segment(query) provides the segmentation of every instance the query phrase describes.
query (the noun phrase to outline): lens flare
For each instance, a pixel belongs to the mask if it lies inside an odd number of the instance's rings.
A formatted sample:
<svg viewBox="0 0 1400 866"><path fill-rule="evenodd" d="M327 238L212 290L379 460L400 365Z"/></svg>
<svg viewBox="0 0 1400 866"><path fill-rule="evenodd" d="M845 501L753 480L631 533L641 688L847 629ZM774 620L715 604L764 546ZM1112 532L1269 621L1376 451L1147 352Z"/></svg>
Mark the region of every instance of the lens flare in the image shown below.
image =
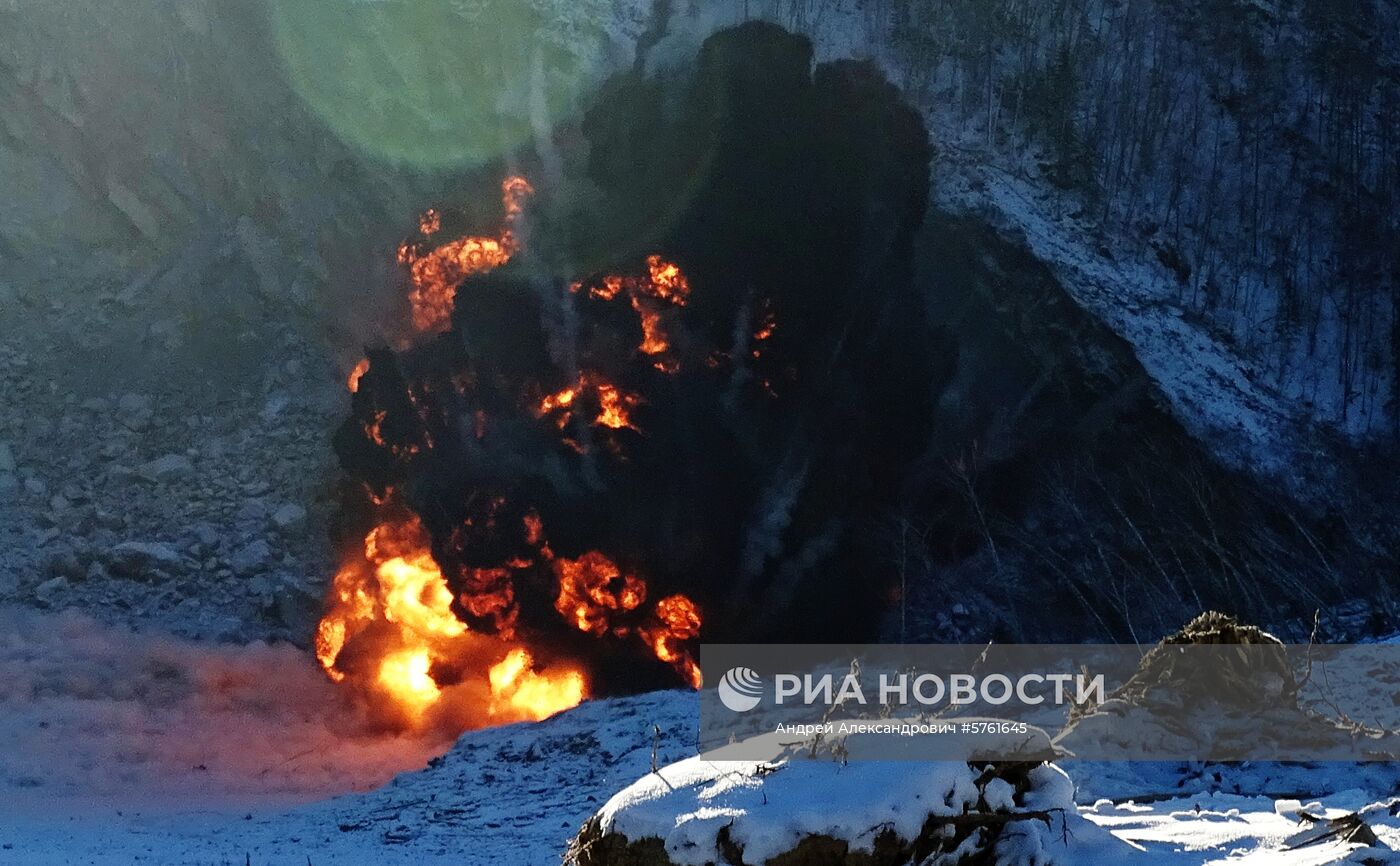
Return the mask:
<svg viewBox="0 0 1400 866"><path fill-rule="evenodd" d="M301 100L347 144L375 158L395 164L434 169L477 167L496 159L531 139L531 114L563 119L595 85L604 70L601 31L592 38L565 37L558 13L549 6L515 0L415 0L405 3L338 3L330 14L324 4L290 0L273 0L268 5L273 40L289 81Z"/></svg>

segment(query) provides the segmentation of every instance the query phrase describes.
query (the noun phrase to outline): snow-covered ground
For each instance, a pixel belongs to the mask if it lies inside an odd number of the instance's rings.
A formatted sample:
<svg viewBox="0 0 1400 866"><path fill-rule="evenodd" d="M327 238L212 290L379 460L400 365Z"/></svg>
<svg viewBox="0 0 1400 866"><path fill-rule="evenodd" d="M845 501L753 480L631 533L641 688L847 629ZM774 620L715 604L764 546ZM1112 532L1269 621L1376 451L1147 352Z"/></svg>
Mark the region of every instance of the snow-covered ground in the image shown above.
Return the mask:
<svg viewBox="0 0 1400 866"><path fill-rule="evenodd" d="M700 864L716 860L715 839L719 827L728 827L728 838L743 844L746 855L758 851L756 862L790 849L805 835L820 834L846 840L853 849L869 850L878 831L891 829L907 840L915 836L927 814L957 815L977 801L979 793L966 766L956 763L882 762L835 763L799 761L781 770L755 773L750 761L713 763L695 757L643 778L611 799L601 811L603 830L634 838L652 834L666 839L667 852L678 862ZM1128 862L1154 864L1400 862L1394 848L1400 841L1399 799L1381 800L1355 787L1321 798L1249 796L1206 790L1200 793L1097 800L1047 824L1026 820L996 853L1004 863L1098 864ZM1010 785L994 780L984 790L988 806L1006 811L1053 810L1070 803L1070 780L1059 769L1043 766L1025 802L1011 803ZM1375 846L1330 837L1301 815L1332 819L1359 812L1380 840ZM1142 769L1159 784L1176 785L1178 767L1163 765ZM1312 769L1314 784L1342 783L1348 766L1329 773ZM1090 764L1068 765L1069 775L1084 778ZM1007 793L999 798L992 790L999 783ZM1264 779L1246 772L1240 778Z"/></svg>
<svg viewBox="0 0 1400 866"><path fill-rule="evenodd" d="M267 795L253 791L245 795L253 807L241 806L217 790L185 790L184 805L172 803L154 779L96 802L79 794L46 791L43 785L16 786L11 779L0 795L0 865L43 866L50 864L330 864L557 864L567 842L587 817L615 792L650 770L654 742L660 764L680 760L692 747L696 705L692 695L672 692L590 703L548 721L471 732L425 770L403 773L378 790L292 807L267 805Z"/></svg>
<svg viewBox="0 0 1400 866"><path fill-rule="evenodd" d="M1110 850L1119 843L1073 814L1073 785L1060 769L1042 764L1030 773L1025 794L1017 795L1014 785L999 777L978 785L978 772L960 762L853 761L843 765L830 760L797 758L779 765L755 761L712 761L698 755L645 776L610 800L600 812L600 830L634 840L652 837L664 839L667 853L674 862L696 866L725 861L717 840L722 830L729 841L742 847L745 862L765 863L797 848L805 837L820 835L842 840L854 850L873 851L882 833L906 842L919 838L930 815L951 820L976 810L983 799L991 809L1009 812L1036 810L1054 816L1043 821L1035 818L1014 823L989 842L972 833L955 843L950 841L948 862L992 850L999 861L1033 863L1051 855L1071 826L1079 836L1093 836L1095 849Z"/></svg>
<svg viewBox="0 0 1400 866"><path fill-rule="evenodd" d="M99 626L86 618L9 611L0 628L0 865L69 864L346 864L557 864L569 840L586 819L634 782L652 784L651 770L693 757L699 705L693 693L674 691L590 702L546 721L468 732L436 759L433 743L373 735L355 727L355 718L330 689L319 689L312 660L290 647L208 646ZM1306 828L1295 813L1333 816L1370 807L1365 819L1384 843L1400 850L1400 818L1388 800L1400 791L1395 765L1212 768L1207 766L1067 764L1081 808L1063 839L1053 834L1048 852L1060 864L1131 862L1190 864L1237 862L1297 864L1346 863L1357 847L1334 839L1285 851L1290 839ZM879 772L817 762L804 772L816 803L842 774L893 772L910 783L941 776L939 766L910 764ZM740 786L723 793L762 819L762 792ZM378 789L363 790L396 770L406 770ZM1399 862L1391 852L1377 852L1369 862Z"/></svg>
<svg viewBox="0 0 1400 866"><path fill-rule="evenodd" d="M695 709L693 697L682 693L661 693L588 704L548 721L469 733L431 769L401 775L381 790L291 809L149 809L132 797L100 810L9 813L0 824L0 863L30 866L49 864L431 864L552 864L558 862L570 837L616 790L649 773L654 725L662 726L658 762L682 756ZM1368 823L1389 848L1400 848L1400 817L1380 794L1347 787L1350 767L1312 771L1314 789L1336 793L1299 797L1246 796L1210 792L1142 802L1105 800L1083 807L1070 835L1047 851L1057 864L1157 863L1178 865L1227 863L1312 864L1351 862L1400 863L1394 852L1371 848L1361 859L1362 846L1333 839L1287 851L1288 841L1308 828L1296 817L1299 809L1330 818L1369 807ZM837 777L843 770L834 764L814 767L813 777Z"/></svg>
<svg viewBox="0 0 1400 866"><path fill-rule="evenodd" d="M1306 804L1288 798L1248 797L1226 794L1213 794L1148 803L1114 804L1106 801L1080 810L1082 816L1136 850L1123 861L1148 864L1273 864L1299 866L1335 863L1393 864L1400 861L1394 849L1400 845L1400 821L1395 816L1395 806L1387 801L1376 802L1372 796L1352 789ZM1380 845L1361 845L1335 837L1309 842L1319 831L1299 818L1300 811L1321 818L1333 819L1362 809L1380 841ZM1071 858L1067 862L1114 862Z"/></svg>

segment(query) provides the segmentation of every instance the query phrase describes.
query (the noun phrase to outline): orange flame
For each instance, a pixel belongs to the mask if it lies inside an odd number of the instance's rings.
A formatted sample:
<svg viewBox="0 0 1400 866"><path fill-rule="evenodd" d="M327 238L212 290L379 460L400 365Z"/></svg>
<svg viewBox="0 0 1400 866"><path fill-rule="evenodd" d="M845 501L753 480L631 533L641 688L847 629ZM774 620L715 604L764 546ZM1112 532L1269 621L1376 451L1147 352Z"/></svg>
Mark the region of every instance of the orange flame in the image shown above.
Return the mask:
<svg viewBox="0 0 1400 866"><path fill-rule="evenodd" d="M688 280L677 264L663 259L660 255L652 254L646 258L647 276L609 274L602 277L588 287L588 298L608 303L624 293L637 315L642 334L637 350L643 355L656 356L670 352L672 347L665 320L667 309L674 307L683 307L687 304L691 290ZM679 367L674 360L662 359L652 363L655 368L669 374L677 371ZM582 290L584 283L570 284L570 291L577 293Z"/></svg>
<svg viewBox="0 0 1400 866"><path fill-rule="evenodd" d="M765 303L765 308L759 320L758 326L753 335L754 342L762 342L768 340L775 332L777 328L776 317Z"/></svg>
<svg viewBox="0 0 1400 866"><path fill-rule="evenodd" d="M596 411L590 423L615 430L626 429L638 430L631 420L631 413L642 401L639 395L621 389L596 373L586 372L580 375L576 383L551 394L547 394L536 404L536 415L541 418L551 417L557 427L561 430L566 427L583 398L588 397L596 404Z"/></svg>
<svg viewBox="0 0 1400 866"><path fill-rule="evenodd" d="M370 363L368 359L361 359L354 367L348 375L347 382L348 390L352 393L358 393L360 380L369 369Z"/></svg>
<svg viewBox="0 0 1400 866"><path fill-rule="evenodd" d="M408 267L413 286L409 294L413 326L419 332L439 331L449 320L455 299L457 286L468 276L489 271L506 263L519 250L514 228L533 189L525 178L511 175L502 182L502 204L505 211L505 225L496 237L466 235L421 253L418 243L405 242L398 248L398 262ZM430 209L420 216L419 229L425 237L435 233L442 227L438 211Z"/></svg>
<svg viewBox="0 0 1400 866"><path fill-rule="evenodd" d="M480 619L491 621L497 634L507 638L513 636L518 611L516 604L511 568L505 567L467 569L464 575L466 588L458 597L461 604L470 614ZM528 562L509 563L513 567L528 567Z"/></svg>
<svg viewBox="0 0 1400 866"><path fill-rule="evenodd" d="M611 275L604 278L601 285L590 290L590 296L605 301L610 301L616 297L621 291L623 287L623 278L615 275Z"/></svg>
<svg viewBox="0 0 1400 866"><path fill-rule="evenodd" d="M585 685L582 675L576 671L567 671L555 678L543 676L532 670L533 658L527 650L516 647L504 659L489 669L488 676L494 698L488 712L494 716L503 715L540 719L558 712L560 706L576 706L585 697Z"/></svg>
<svg viewBox="0 0 1400 866"><path fill-rule="evenodd" d="M609 558L597 551L591 551L576 559L557 558L553 564L559 587L554 608L581 631L601 636L610 632L619 636L626 634L629 627L614 622L620 615L637 610L646 601L647 585L641 578L623 571ZM675 667L695 689L701 686L700 669L683 644L699 635L702 621L697 606L684 595L676 594L661 599L655 603L650 622L637 630L658 659Z"/></svg>
<svg viewBox="0 0 1400 866"><path fill-rule="evenodd" d="M772 338L777 329L777 320L771 308L771 302L765 300L752 336L753 345L750 351L751 358L756 361L762 357L766 341ZM764 384L765 390L771 390L766 382Z"/></svg>
<svg viewBox="0 0 1400 866"><path fill-rule="evenodd" d="M646 259L649 273L649 282L643 285L653 294L678 306L686 306L690 292L690 287L687 279L676 264L664 260L658 255L652 254Z"/></svg>
<svg viewBox="0 0 1400 866"><path fill-rule="evenodd" d="M638 348L641 353L649 355L655 355L667 352L670 348L669 338L662 324L661 315L658 311L652 309L639 297L633 296L631 302L634 309L638 314L643 336Z"/></svg>
<svg viewBox="0 0 1400 866"><path fill-rule="evenodd" d="M701 670L681 643L699 636L702 621L698 610L693 602L684 595L673 595L660 599L655 606L654 612L658 625L642 629L643 638L650 644L657 658L676 667L693 687L699 689L702 684Z"/></svg>
<svg viewBox="0 0 1400 866"><path fill-rule="evenodd" d="M539 670L528 647L513 643L509 626L496 635L476 634L452 611L453 595L429 549L428 534L417 517L383 522L366 536L362 553L349 557L334 579L326 613L318 626L315 641L317 659L334 682L350 682L391 703L402 723L418 728L458 689L485 686L489 691L482 713L470 720L477 725L543 718L580 703L588 694L584 673L568 664ZM683 643L699 635L702 620L694 603L681 594L660 599L640 626L629 626L625 618L639 616L648 594L645 580L624 571L602 553L593 550L575 559L552 558L537 513L525 516L527 538L551 564L558 583L555 610L578 630L600 636L638 634L658 659L675 667L692 687L700 687L700 670ZM475 615L487 616L503 598L514 614L509 568L478 569L461 599ZM375 630L369 666L341 669L341 655L350 642ZM475 668L485 680L461 684L458 675L485 654L500 660Z"/></svg>
<svg viewBox="0 0 1400 866"><path fill-rule="evenodd" d="M619 611L631 611L640 606L645 599L647 585L639 578L630 574L625 574L608 558L599 552L591 551L574 560L561 558L554 561L554 569L560 588L555 603L556 610L580 630L598 635L606 634L611 628L611 613Z"/></svg>
<svg viewBox="0 0 1400 866"><path fill-rule="evenodd" d="M462 660L499 653L503 658L485 671L484 682L468 683L466 687L489 688L488 718L477 718L477 723L540 719L578 704L586 695L586 682L580 670L565 666L545 671L535 670L532 657L524 648L507 644L504 637L475 634L451 611L453 596L429 550L427 532L416 517L380 524L365 537L363 553L350 557L334 578L327 611L317 629L315 644L317 659L332 679L341 683L354 674L337 666L347 644L373 626L382 633L371 646L378 657L359 683L362 687L389 700L408 726L420 725L428 712L460 685L439 678L438 666L449 669Z"/></svg>

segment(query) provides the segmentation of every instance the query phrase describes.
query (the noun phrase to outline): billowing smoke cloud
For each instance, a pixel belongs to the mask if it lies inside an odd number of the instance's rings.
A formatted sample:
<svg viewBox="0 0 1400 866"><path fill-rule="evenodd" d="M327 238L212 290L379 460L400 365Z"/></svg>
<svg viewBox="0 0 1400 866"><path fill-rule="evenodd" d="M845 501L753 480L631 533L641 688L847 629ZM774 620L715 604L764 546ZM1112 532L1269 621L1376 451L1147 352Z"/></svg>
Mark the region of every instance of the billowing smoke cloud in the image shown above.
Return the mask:
<svg viewBox="0 0 1400 866"><path fill-rule="evenodd" d="M638 69L612 80L582 120L589 193L535 186L539 199L481 261L460 266L442 315L410 349L372 351L335 446L352 483L346 502L347 539L359 539L385 519L385 501L421 521L456 617L475 632L521 638L537 661L582 660L595 692L687 680L687 646L697 635L683 603L698 602L706 639L854 639L867 635L886 587L869 531L899 500L909 467L928 446L932 356L922 300L910 285L910 244L927 205L930 147L922 120L873 66L855 61L814 65L808 40L770 25L751 24L711 36L686 74L653 79ZM383 660L370 626L345 639L358 620L347 589L331 647L342 673L364 657ZM419 661L423 693L455 682L461 674L439 654ZM409 246L405 259L432 262L438 252ZM461 243L445 247L458 262Z"/></svg>
<svg viewBox="0 0 1400 866"><path fill-rule="evenodd" d="M304 652L288 645L207 645L105 625L72 610L55 614L0 607L0 754L0 798L11 808L83 801L109 808L177 804L187 807L233 801L243 805L304 800L375 787L402 770L420 767L445 745L439 740L391 735L377 729L327 679Z"/></svg>

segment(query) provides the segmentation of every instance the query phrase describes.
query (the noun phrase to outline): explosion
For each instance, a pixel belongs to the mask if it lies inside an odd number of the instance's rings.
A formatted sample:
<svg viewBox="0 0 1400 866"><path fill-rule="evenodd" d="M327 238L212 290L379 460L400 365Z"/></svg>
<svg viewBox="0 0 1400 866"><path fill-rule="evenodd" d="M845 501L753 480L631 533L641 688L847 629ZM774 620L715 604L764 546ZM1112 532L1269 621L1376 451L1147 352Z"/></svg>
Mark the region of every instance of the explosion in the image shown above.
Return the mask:
<svg viewBox="0 0 1400 866"><path fill-rule="evenodd" d="M589 146L578 161L587 182L535 192L526 179L508 176L499 188L504 215L495 231L458 233L447 210L424 211L399 249L415 342L370 348L349 378L350 412L334 438L345 479L338 533L347 552L318 634L318 654L329 675L401 727L466 728L544 716L589 697L702 682L694 657L697 639L798 642L870 640L891 594L886 527L920 495L916 479L934 437L931 395L957 371L957 356L927 328L926 297L913 285L912 248L926 205L931 151L922 119L872 65L857 63L816 64L804 39L755 25L707 40L692 77L651 81L640 66L603 91L576 126Z"/></svg>
<svg viewBox="0 0 1400 866"><path fill-rule="evenodd" d="M454 579L447 579L424 522L392 487L365 491L376 521L336 574L315 639L316 655L327 675L387 710L394 724L409 727L443 724L459 728L543 718L578 704L590 693L584 666L548 648L541 654L518 629L521 606L516 583L538 584L543 573L553 579L553 607L561 621L585 634L617 640L633 638L695 689L701 685L700 672L687 645L700 634L699 608L685 595L672 594L647 607L648 583L595 549L572 558L554 556L538 511L517 512L504 497L481 491L464 491L479 506L449 534ZM464 279L502 266L519 248L514 228L533 189L523 177L508 177L501 183L507 226L494 238L469 235L426 250L420 240L401 244L397 260L408 269L414 329L431 334L447 325ZM641 434L632 417L643 398L594 371L583 371L568 385L533 398L533 415L557 432L560 442L581 455L586 448L571 430L577 425ZM591 283L590 297L608 302L624 293L639 316L638 354L657 357L670 350L663 319L667 307L684 307L691 287L678 266L655 254L646 259L646 275L606 275ZM393 429L389 408L375 406L359 424L359 437L394 464L405 464L433 451L434 384L418 381L399 391L422 425L408 437ZM494 544L472 549L476 535L500 536L508 520L519 543L491 564L475 564ZM368 357L357 363L346 380L353 396L376 367ZM441 230L441 214L430 208L419 217L418 230L425 239ZM472 371L459 371L451 385L456 397L466 397L477 385ZM490 414L478 406L470 412L472 436L485 439Z"/></svg>
<svg viewBox="0 0 1400 866"><path fill-rule="evenodd" d="M353 676L368 696L381 699L397 711L394 721L414 727L424 722L426 714L460 683L463 674L452 669L467 661L486 665L486 714L494 723L541 719L578 704L587 693L584 673L564 662L539 671L529 650L510 642L508 633L492 636L471 631L452 611L453 596L430 552L428 535L417 517L407 516L379 524L365 537L362 550L349 557L334 578L328 609L318 627L315 640L317 658L331 678L340 683ZM481 722L480 717L456 718L461 707L481 706L480 683L466 682L461 690L464 700L448 713L448 722ZM357 640L370 650L369 655L344 660L345 648Z"/></svg>

